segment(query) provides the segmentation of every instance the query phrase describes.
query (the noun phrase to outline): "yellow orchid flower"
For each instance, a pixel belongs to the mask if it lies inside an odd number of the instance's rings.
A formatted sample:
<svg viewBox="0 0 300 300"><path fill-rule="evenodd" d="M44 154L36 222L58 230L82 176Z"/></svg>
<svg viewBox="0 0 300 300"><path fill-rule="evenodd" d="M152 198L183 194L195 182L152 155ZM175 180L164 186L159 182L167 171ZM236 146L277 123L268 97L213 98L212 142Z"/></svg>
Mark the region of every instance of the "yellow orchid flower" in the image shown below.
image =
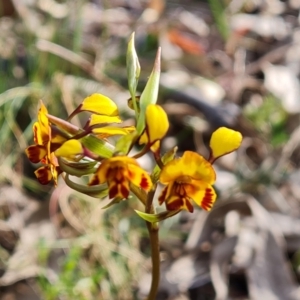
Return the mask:
<svg viewBox="0 0 300 300"><path fill-rule="evenodd" d="M212 186L216 178L215 172L211 164L200 155L194 152L186 151L181 158L175 159L167 163L161 172L159 180L162 184L167 185L163 190L159 198L159 203L161 204L165 202L167 210L173 210L184 209L193 212L193 207L191 200L206 210L210 210L216 199L216 194Z"/></svg>
<svg viewBox="0 0 300 300"><path fill-rule="evenodd" d="M213 133L210 140L210 156L209 161L212 163L218 158L234 151L240 147L242 140L242 136L240 132L224 127L220 127L220 128L213 132Z"/></svg>
<svg viewBox="0 0 300 300"><path fill-rule="evenodd" d="M46 185L47 184L52 180L54 181L55 186L57 185L58 177L60 173L62 173L58 165L57 159L53 153L50 154L50 159L45 161L44 163L45 165L39 168L34 172L38 180L42 185Z"/></svg>
<svg viewBox="0 0 300 300"><path fill-rule="evenodd" d="M90 131L95 134L98 138L103 139L105 139L111 136L120 135L126 135L134 131L135 131L135 126L125 126L121 127L113 126L107 126L107 124L118 123L122 123L121 119L118 115L114 116L109 116L92 114L89 120L85 126L85 129Z"/></svg>
<svg viewBox="0 0 300 300"><path fill-rule="evenodd" d="M77 114L83 111L87 111L95 114L109 116L117 116L119 115L117 105L109 98L101 94L95 93L85 98L81 104L73 111L69 117L69 119L70 119Z"/></svg>
<svg viewBox="0 0 300 300"><path fill-rule="evenodd" d="M33 127L34 139L35 145L28 146L25 152L29 159L32 163L36 163L40 162L45 165L35 171L35 175L41 184L47 184L53 179L56 186L57 182L58 176L61 172L58 165L57 159L52 151L51 146L51 128L50 123L47 117L48 113L47 109L41 100L40 102L40 108L38 114L38 121L34 123Z"/></svg>
<svg viewBox="0 0 300 300"><path fill-rule="evenodd" d="M145 115L146 121L146 126L145 130L140 139L139 144L148 144L153 152L157 152L160 147L160 140L165 136L167 132L169 127L169 123L168 118L166 113L161 106L155 104L151 104L147 107Z"/></svg>
<svg viewBox="0 0 300 300"><path fill-rule="evenodd" d="M117 156L105 160L102 162L91 181L90 181L89 185L95 185L102 184L107 182L109 190L109 198L128 198L130 190L129 184L130 182L135 185L147 191L151 190L152 184L151 179L147 172L142 169L136 161L135 159L125 156Z"/></svg>

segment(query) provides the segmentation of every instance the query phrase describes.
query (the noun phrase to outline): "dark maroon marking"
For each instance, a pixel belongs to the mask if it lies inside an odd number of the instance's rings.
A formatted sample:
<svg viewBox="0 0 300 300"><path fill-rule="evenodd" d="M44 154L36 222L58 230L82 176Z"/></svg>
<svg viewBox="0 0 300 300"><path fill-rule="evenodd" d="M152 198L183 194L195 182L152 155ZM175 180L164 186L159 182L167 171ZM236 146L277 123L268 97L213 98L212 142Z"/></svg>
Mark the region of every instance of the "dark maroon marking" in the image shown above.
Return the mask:
<svg viewBox="0 0 300 300"><path fill-rule="evenodd" d="M170 211L181 209L184 204L182 198L179 198L175 200L170 203L166 202L166 206L167 210L171 210Z"/></svg>
<svg viewBox="0 0 300 300"><path fill-rule="evenodd" d="M91 181L88 185L90 186L97 185L100 183L99 180L98 176L94 176Z"/></svg>
<svg viewBox="0 0 300 300"><path fill-rule="evenodd" d="M34 126L33 129L33 133L34 141L37 145L38 144L37 131L37 126Z"/></svg>
<svg viewBox="0 0 300 300"><path fill-rule="evenodd" d="M212 209L211 208L213 204L213 199L214 193L212 193L212 189L208 188L205 190L205 194L202 200L201 207L206 210Z"/></svg>
<svg viewBox="0 0 300 300"><path fill-rule="evenodd" d="M125 197L127 199L129 195L129 190L126 188L127 187L121 184L120 185L120 191L124 199Z"/></svg>
<svg viewBox="0 0 300 300"><path fill-rule="evenodd" d="M28 157L29 160L33 163L37 163L41 161L40 157L39 159L39 154L42 148L43 150L44 148L45 147L38 145L31 145L33 146L29 146L26 150L26 153Z"/></svg>
<svg viewBox="0 0 300 300"><path fill-rule="evenodd" d="M49 169L47 171L47 168L42 168L44 169L39 169L35 171L35 173L39 182L43 185L44 185L48 184L51 180L51 176L49 180L49 171L48 173Z"/></svg>
<svg viewBox="0 0 300 300"><path fill-rule="evenodd" d="M192 213L194 210L194 208L190 201L187 199L186 199L185 203L186 201L186 205L188 209L188 211Z"/></svg>
<svg viewBox="0 0 300 300"><path fill-rule="evenodd" d="M160 206L165 200L168 188L168 186L164 188L161 193L158 199Z"/></svg>
<svg viewBox="0 0 300 300"><path fill-rule="evenodd" d="M118 194L118 185L112 185L114 186L109 186L109 198L115 198Z"/></svg>
<svg viewBox="0 0 300 300"><path fill-rule="evenodd" d="M145 176L146 175L142 174L141 182L140 183L140 187L145 190L149 189L149 185L150 187L148 180Z"/></svg>

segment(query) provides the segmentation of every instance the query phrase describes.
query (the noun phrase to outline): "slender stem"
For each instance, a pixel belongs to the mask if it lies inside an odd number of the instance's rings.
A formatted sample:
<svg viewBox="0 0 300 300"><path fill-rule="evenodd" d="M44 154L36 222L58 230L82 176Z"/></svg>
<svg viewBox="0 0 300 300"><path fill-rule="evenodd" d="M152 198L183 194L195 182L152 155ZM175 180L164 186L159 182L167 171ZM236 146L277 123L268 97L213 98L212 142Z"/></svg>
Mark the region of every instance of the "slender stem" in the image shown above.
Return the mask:
<svg viewBox="0 0 300 300"><path fill-rule="evenodd" d="M132 157L133 158L135 158L136 159L141 157L148 152L150 148L149 145L147 145L141 150L143 151L139 152Z"/></svg>
<svg viewBox="0 0 300 300"><path fill-rule="evenodd" d="M159 234L158 236L159 229L156 223L153 224L149 222L147 222L146 221L149 234L151 247L152 272L152 279L151 286L149 294L147 298L147 300L155 300L156 298L157 293L159 285L160 277L160 263L159 242Z"/></svg>
<svg viewBox="0 0 300 300"><path fill-rule="evenodd" d="M136 196L138 200L142 202L144 206L145 205L146 207L146 203L147 199L146 201L147 196L144 190L142 190L133 184L130 184L130 189L132 193Z"/></svg>
<svg viewBox="0 0 300 300"><path fill-rule="evenodd" d="M159 285L160 277L160 263L159 240L159 230L158 223L154 223L146 222L147 228L149 233L151 249L152 271L152 279L150 291L147 300L155 300L156 298L157 293ZM154 212L153 205L152 206L153 199L156 189L156 184L151 191L148 194L145 210L146 213L152 213Z"/></svg>

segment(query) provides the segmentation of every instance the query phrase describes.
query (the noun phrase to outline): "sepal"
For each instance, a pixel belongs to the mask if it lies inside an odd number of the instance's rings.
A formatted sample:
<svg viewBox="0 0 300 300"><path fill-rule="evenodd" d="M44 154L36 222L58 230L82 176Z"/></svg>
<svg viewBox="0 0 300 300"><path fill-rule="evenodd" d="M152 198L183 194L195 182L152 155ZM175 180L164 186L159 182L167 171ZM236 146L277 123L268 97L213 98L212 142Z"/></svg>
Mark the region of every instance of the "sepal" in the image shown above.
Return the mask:
<svg viewBox="0 0 300 300"><path fill-rule="evenodd" d="M76 183L70 180L69 176L70 175L66 174L65 179L66 184L71 188L77 191L92 197L99 198L103 198L107 196L108 194L108 188L106 184L103 184L95 186L89 186Z"/></svg>
<svg viewBox="0 0 300 300"><path fill-rule="evenodd" d="M97 164L99 164L95 161L87 162L81 162L83 161L77 162L71 162L59 157L58 160L59 165L62 171L70 175L74 176L81 177L85 175L92 174L97 170Z"/></svg>
<svg viewBox="0 0 300 300"><path fill-rule="evenodd" d="M145 115L147 107L150 104L154 104L157 102L158 94L159 87L160 73L161 48L159 48L157 52L157 53L154 65L152 72L142 93L140 99L140 111L139 118L137 124L137 130L140 135L144 131L145 125Z"/></svg>
<svg viewBox="0 0 300 300"><path fill-rule="evenodd" d="M80 139L80 141L85 148L86 148L94 154L104 158L108 158L112 156L113 152L113 146L108 143L104 141L99 139L91 134Z"/></svg>
<svg viewBox="0 0 300 300"><path fill-rule="evenodd" d="M137 86L138 85L138 81L140 74L141 69L137 54L135 48L134 42L134 38L135 34L133 32L132 34L128 44L126 59L128 81L128 85L129 89L132 99L133 108L135 111L137 116L138 114L138 108L135 95Z"/></svg>
<svg viewBox="0 0 300 300"><path fill-rule="evenodd" d="M182 210L166 211L156 214L150 214L146 213L136 210L134 211L143 219L148 222L152 223L156 223L167 219L179 213Z"/></svg>

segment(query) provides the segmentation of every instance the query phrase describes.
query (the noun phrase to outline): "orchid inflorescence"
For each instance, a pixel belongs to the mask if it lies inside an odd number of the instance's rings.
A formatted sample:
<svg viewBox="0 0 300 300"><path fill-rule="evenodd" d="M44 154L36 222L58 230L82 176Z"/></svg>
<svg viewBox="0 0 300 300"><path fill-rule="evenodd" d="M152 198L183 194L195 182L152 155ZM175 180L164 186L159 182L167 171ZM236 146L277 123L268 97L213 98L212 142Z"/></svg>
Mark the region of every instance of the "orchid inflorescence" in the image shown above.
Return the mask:
<svg viewBox="0 0 300 300"><path fill-rule="evenodd" d="M144 91L140 97L135 96L140 69L132 38L129 43L127 55L129 83L129 88L131 95L128 104L135 112L137 126L120 126L122 122L117 105L109 98L100 94L93 94L85 98L82 102L66 120L50 115L41 100L37 122L33 124L34 140L35 144L28 147L26 153L30 161L34 163L40 162L42 166L34 172L40 184L47 184L52 180L57 184L58 176L63 173L66 183L81 192L94 196L103 198L107 196L115 203L123 199L127 199L132 191L145 205L148 191L156 189L158 182L165 186L158 198L159 205L165 203L167 211L179 211L183 209L193 212L192 200L199 206L206 210L210 210L216 199L216 192L212 186L217 178L212 165L214 161L220 157L237 149L240 145L242 138L240 133L231 129L223 127L216 130L213 134L210 141L210 157L207 159L195 152L185 151L181 157L176 158L176 147L161 156L161 142L168 130L169 124L167 115L163 108L156 104L160 69L160 49L156 58L155 65ZM151 175L140 166L136 159L148 153L152 153L157 164ZM90 112L90 118L83 128L79 128L71 123L72 117L82 112ZM79 177L89 175L90 179L87 187L73 183L68 175L74 175ZM143 149L135 155L131 155L131 150L135 144L144 145ZM120 137L114 140L114 145L109 137ZM88 190L88 186L95 187ZM145 218L145 214L140 215Z"/></svg>
<svg viewBox="0 0 300 300"><path fill-rule="evenodd" d="M144 212L136 210L138 215L146 221L150 239L152 264L152 281L148 300L155 299L159 282L159 270L160 260L159 253L158 222L169 218L183 210L194 212L193 202L203 209L209 211L212 207L216 199L216 193L213 187L216 179L216 174L212 164L220 157L238 149L242 140L242 136L239 132L223 127L217 129L212 135L210 142L210 154L208 159L193 151L186 151L181 155L177 155L177 146L162 154L161 144L169 128L168 116L162 107L156 104L157 100L160 74L160 49L158 50L153 70L141 95L137 97L136 92L140 71L139 61L135 51L133 34L128 44L127 57L127 65L128 85L131 97L127 102L128 106L134 111L136 126L122 126L122 122L117 105L109 98L101 94L93 94L85 98L66 120L61 119L50 114L41 100L38 115L38 120L33 124L34 144L25 149L30 162L42 164L34 173L41 184L47 184L52 181L57 185L60 174L68 186L77 191L100 199L108 197L111 201L105 208L129 198L133 195L144 205ZM151 173L142 168L136 159L150 153L153 157L156 164ZM86 124L81 128L72 124L72 118L79 113L89 113L89 118ZM88 184L82 184L72 181L72 176L83 177L88 177ZM165 210L157 214L153 202L156 196L159 205L165 204ZM156 191L159 185L164 186L158 196ZM133 154L134 146L139 146L140 151Z"/></svg>
<svg viewBox="0 0 300 300"><path fill-rule="evenodd" d="M140 67L134 46L134 35L132 35L127 52L127 68L129 89L131 97L128 101L128 105L135 113L136 126L122 126L122 121L116 104L109 98L101 94L93 94L85 98L82 102L70 115L66 121L49 114L41 100L38 114L38 119L33 126L34 138L34 145L29 146L25 151L31 163L39 163L43 165L35 171L35 175L41 184L47 184L52 180L56 186L60 174L64 179L67 185L80 192L99 198L109 197L111 201L108 206L129 198L133 193L145 207L145 212L135 211L150 224L153 224L170 217L182 210L193 212L194 208L192 201L205 210L210 210L216 199L216 193L213 186L217 176L212 165L216 159L237 149L241 145L242 137L240 133L231 129L223 127L216 130L212 135L210 142L210 157L206 159L198 153L191 151L186 151L178 158L176 146L162 155L161 144L169 128L169 123L167 115L163 108L156 103L157 99L160 73L160 48L158 51L153 70L141 95L137 97L136 92L140 71ZM144 170L136 160L149 153L153 155L156 165L151 173ZM83 112L88 112L90 116L88 122L81 128L72 124L72 117ZM156 190L159 184L164 186L157 198L160 205L165 204L166 210L157 214L153 205ZM90 177L87 185L74 183L69 176ZM143 145L141 151L133 155L132 150L135 145Z"/></svg>

